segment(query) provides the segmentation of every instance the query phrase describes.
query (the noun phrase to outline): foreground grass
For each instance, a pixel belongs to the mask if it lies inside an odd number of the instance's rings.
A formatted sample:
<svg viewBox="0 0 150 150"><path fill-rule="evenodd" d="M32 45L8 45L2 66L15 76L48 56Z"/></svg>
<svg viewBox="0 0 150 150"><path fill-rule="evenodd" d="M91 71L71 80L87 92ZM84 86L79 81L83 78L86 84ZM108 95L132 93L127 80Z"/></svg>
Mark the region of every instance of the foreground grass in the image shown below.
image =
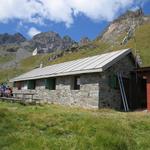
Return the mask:
<svg viewBox="0 0 150 150"><path fill-rule="evenodd" d="M123 113L117 112L110 110L101 110L97 111L85 110L74 108L70 108L62 106L51 105L39 106L22 106L18 104L12 104L8 103L0 102L0 150L48 150L50 149L73 150L77 149L78 150L96 149L101 150L125 150L129 149L133 150L144 149L142 150L150 149L149 138L150 140L150 115L147 113Z"/></svg>

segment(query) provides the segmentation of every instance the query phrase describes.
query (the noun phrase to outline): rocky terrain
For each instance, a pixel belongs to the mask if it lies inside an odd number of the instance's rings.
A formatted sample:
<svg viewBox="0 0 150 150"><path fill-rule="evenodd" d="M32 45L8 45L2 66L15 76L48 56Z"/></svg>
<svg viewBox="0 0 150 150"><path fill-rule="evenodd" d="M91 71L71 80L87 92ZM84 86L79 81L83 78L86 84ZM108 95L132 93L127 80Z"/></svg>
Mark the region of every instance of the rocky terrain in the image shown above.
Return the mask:
<svg viewBox="0 0 150 150"><path fill-rule="evenodd" d="M85 37L81 38L81 39L79 43L80 46L82 46L86 45L90 43L90 39L88 37Z"/></svg>
<svg viewBox="0 0 150 150"><path fill-rule="evenodd" d="M46 33L41 33L34 36L30 42L30 43L33 48L37 48L38 49L38 53L49 53L59 50L66 50L70 48L75 44L77 43L68 36L64 36L62 39L59 34L54 32L44 32Z"/></svg>
<svg viewBox="0 0 150 150"><path fill-rule="evenodd" d="M102 40L106 42L108 42L112 44L121 44L116 42L118 42L119 35L120 37L121 35L126 33L131 29L129 28L133 28L135 29L141 25L146 23L150 23L150 16L145 16L142 10L143 9L139 9L136 11L127 11L126 13L122 15L111 23L110 24L103 33L103 34L100 35L96 38Z"/></svg>

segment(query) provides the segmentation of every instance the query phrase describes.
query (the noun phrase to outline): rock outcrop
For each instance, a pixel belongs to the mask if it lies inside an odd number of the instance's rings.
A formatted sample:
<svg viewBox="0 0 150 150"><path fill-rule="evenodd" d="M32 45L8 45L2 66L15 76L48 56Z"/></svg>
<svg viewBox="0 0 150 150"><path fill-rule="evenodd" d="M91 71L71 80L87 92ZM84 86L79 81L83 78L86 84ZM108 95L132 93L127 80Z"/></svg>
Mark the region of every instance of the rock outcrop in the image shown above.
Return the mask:
<svg viewBox="0 0 150 150"><path fill-rule="evenodd" d="M76 43L76 42L72 40L69 36L64 36L62 39L59 34L54 32L45 32L34 36L30 43L31 43L31 44L34 49L36 48L38 49L38 53L49 53L59 50L61 51L71 48L74 43Z"/></svg>
<svg viewBox="0 0 150 150"><path fill-rule="evenodd" d="M128 11L124 14L122 15L111 23L110 24L106 30L101 35L96 38L99 39L100 39L106 42L113 43L113 44L117 44L118 38L120 36L125 33L127 33L130 29L131 27L136 28L136 27L141 25L145 23L146 22L150 22L150 17L148 16L144 16L144 14L142 10L143 9L139 9L135 11Z"/></svg>
<svg viewBox="0 0 150 150"><path fill-rule="evenodd" d="M80 46L83 46L89 44L90 40L88 37L85 37L81 38L81 39L79 43Z"/></svg>

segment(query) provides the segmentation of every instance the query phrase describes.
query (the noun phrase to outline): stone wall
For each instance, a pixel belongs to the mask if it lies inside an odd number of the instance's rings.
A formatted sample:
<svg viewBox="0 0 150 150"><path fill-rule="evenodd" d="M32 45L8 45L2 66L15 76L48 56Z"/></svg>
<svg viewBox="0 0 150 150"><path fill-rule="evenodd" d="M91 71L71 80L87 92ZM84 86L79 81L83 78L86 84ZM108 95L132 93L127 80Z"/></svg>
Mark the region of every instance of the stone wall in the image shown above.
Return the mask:
<svg viewBox="0 0 150 150"><path fill-rule="evenodd" d="M120 109L122 100L119 88L115 89L111 88L108 83L109 77L111 74L117 75L117 73L122 73L123 77L128 78L130 78L130 71L131 71L135 68L135 64L133 60L131 55L129 55L125 57L111 67L109 68L101 74L100 81L100 85L99 102L99 106L100 108L107 107L111 108Z"/></svg>
<svg viewBox="0 0 150 150"><path fill-rule="evenodd" d="M80 90L73 90L74 76L67 76L57 77L56 80L56 90L51 90L45 89L44 81L43 83L42 80L37 80L36 83L36 89L34 90L23 90L23 89L18 91L18 90L14 88L14 92L24 93L25 92L35 92L34 98L43 100L43 102L53 103L57 103L65 105L73 105L81 107L90 108L98 108L99 94L99 73L94 73L90 74L84 74L80 75Z"/></svg>
<svg viewBox="0 0 150 150"><path fill-rule="evenodd" d="M80 90L74 90L72 89L72 85L74 81L74 77L73 76L57 77L56 80L56 90L40 89L40 91L37 87L35 91L36 91L38 98L44 99L50 103L57 103L66 105L73 105L83 107L94 107L98 108L99 92L99 73L95 74L95 73L91 74L86 74L80 75Z"/></svg>

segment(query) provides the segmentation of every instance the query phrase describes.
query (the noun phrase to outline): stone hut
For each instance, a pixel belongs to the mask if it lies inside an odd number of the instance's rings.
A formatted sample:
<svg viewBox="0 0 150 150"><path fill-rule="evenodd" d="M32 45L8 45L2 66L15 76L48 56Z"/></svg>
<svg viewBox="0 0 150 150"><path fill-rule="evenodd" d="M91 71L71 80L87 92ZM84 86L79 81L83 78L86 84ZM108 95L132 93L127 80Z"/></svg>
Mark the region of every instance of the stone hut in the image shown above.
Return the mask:
<svg viewBox="0 0 150 150"><path fill-rule="evenodd" d="M125 49L123 50L115 51L95 56L58 64L53 65L42 68L38 68L17 77L10 80L10 82L13 82L14 88L13 92L18 92L23 93L28 92L32 92L36 93L33 98L38 98L49 103L54 103L68 105L73 105L88 108L102 108L106 107L117 109L121 109L122 103L120 91L117 78L117 73L122 73L123 78L126 79L130 78L130 73L135 67L135 62L134 57L130 49Z"/></svg>

